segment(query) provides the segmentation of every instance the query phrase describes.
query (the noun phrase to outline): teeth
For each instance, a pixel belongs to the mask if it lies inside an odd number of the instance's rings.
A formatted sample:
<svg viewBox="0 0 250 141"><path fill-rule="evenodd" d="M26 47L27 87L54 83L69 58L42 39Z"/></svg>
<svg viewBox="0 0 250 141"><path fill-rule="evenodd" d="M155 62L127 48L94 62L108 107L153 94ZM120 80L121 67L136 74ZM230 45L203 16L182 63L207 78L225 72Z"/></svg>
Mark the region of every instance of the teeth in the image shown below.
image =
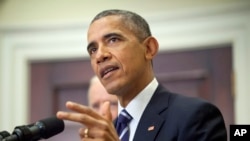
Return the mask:
<svg viewBox="0 0 250 141"><path fill-rule="evenodd" d="M115 68L110 68L106 70L105 70L104 74L106 74L114 69Z"/></svg>

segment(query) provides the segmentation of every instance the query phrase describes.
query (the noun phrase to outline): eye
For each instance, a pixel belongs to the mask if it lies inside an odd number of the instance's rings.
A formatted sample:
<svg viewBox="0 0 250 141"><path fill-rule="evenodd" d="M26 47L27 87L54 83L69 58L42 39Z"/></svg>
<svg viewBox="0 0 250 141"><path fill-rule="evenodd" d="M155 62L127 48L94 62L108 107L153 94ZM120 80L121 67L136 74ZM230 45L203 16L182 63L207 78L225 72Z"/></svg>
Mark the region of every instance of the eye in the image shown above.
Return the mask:
<svg viewBox="0 0 250 141"><path fill-rule="evenodd" d="M97 51L97 48L95 47L90 47L88 50L88 51L90 55L93 54Z"/></svg>
<svg viewBox="0 0 250 141"><path fill-rule="evenodd" d="M89 54L89 55L93 54L97 51L98 47L96 43L94 42L93 42L89 43L89 45L87 47L87 51Z"/></svg>
<svg viewBox="0 0 250 141"><path fill-rule="evenodd" d="M115 43L120 40L118 39L120 38L115 37L113 37L109 39L109 43Z"/></svg>

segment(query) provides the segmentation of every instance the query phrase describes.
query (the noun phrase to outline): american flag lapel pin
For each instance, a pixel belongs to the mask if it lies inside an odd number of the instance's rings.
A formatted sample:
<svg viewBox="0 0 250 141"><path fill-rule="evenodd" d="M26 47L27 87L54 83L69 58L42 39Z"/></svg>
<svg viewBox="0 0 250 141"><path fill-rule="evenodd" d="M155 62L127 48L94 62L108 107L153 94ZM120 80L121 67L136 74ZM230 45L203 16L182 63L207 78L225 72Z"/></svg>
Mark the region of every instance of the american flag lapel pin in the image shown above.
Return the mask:
<svg viewBox="0 0 250 141"><path fill-rule="evenodd" d="M153 126L149 126L148 129L148 131L153 131L155 127Z"/></svg>

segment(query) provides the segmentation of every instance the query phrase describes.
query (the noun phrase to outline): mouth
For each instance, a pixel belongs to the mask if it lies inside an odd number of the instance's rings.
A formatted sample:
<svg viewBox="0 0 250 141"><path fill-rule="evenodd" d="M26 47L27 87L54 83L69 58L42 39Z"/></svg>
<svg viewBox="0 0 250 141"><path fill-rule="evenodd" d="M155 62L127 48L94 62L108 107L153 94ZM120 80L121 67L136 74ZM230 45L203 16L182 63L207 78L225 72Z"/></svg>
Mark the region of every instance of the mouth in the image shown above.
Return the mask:
<svg viewBox="0 0 250 141"><path fill-rule="evenodd" d="M106 76L112 72L119 69L119 67L115 66L108 66L104 67L103 70L102 68L100 72L101 78L102 78Z"/></svg>

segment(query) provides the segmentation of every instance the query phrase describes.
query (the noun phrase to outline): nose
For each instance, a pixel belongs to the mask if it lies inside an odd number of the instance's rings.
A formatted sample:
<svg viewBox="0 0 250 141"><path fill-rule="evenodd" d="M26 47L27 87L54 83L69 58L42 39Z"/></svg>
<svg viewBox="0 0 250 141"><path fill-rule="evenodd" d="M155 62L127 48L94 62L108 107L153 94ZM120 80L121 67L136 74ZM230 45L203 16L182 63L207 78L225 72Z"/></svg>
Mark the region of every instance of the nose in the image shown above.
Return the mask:
<svg viewBox="0 0 250 141"><path fill-rule="evenodd" d="M104 46L102 46L98 48L96 56L97 62L98 64L106 61L110 59L111 58L111 54L108 48Z"/></svg>

